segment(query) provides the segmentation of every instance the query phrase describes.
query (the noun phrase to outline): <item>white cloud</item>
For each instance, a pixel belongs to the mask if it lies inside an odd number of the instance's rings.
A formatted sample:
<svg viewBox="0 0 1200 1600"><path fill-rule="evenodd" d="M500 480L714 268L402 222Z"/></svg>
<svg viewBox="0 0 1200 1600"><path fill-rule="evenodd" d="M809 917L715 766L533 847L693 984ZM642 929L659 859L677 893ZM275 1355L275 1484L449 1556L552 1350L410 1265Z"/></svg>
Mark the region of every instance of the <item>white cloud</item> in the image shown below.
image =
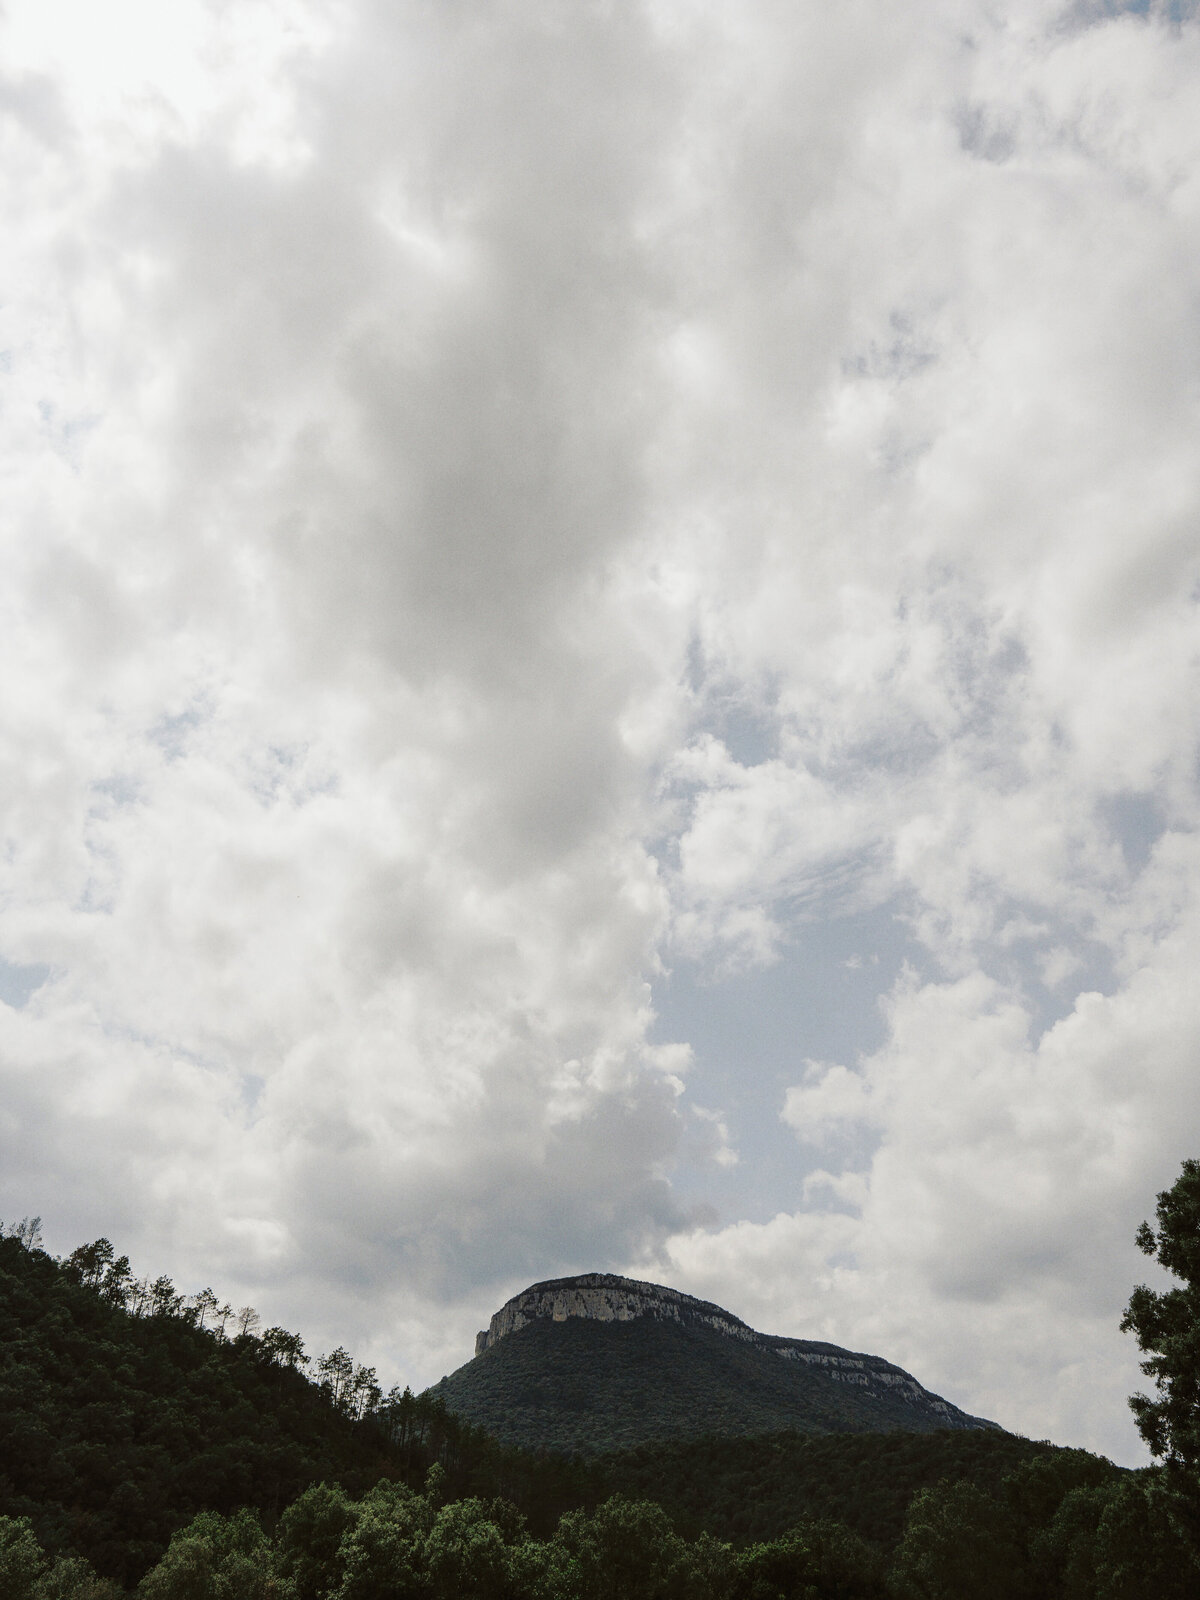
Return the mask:
<svg viewBox="0 0 1200 1600"><path fill-rule="evenodd" d="M805 1142L820 1144L827 1137L859 1124L870 1126L874 1119L872 1096L862 1078L842 1065L808 1061L805 1083L788 1088L780 1118Z"/></svg>
<svg viewBox="0 0 1200 1600"><path fill-rule="evenodd" d="M256 1296L316 1338L351 1339L419 1381L454 1363L496 1298L549 1271L663 1263L759 1323L877 1348L1001 1420L1130 1449L1119 1397L1137 1378L1114 1328L1132 1279L1131 1230L1196 1140L1189 971L1196 881L1198 227L1195 26L1038 3L715 7L706 3L540 8L301 3L176 8L170 27L130 0L95 18L18 1L7 8L0 467L9 512L0 607L0 962L49 976L1 1008L5 1206L48 1215L59 1247L106 1230L150 1264ZM651 1044L651 984L676 960L715 976L778 960L800 926L881 907L906 919L912 966L889 1000L886 1042L865 1059L795 1040L836 1065L791 1086L765 1069L749 1091L804 1138L771 1220L693 1230L680 1194L756 1161L733 1111L696 1107L686 1085L706 1041Z"/></svg>

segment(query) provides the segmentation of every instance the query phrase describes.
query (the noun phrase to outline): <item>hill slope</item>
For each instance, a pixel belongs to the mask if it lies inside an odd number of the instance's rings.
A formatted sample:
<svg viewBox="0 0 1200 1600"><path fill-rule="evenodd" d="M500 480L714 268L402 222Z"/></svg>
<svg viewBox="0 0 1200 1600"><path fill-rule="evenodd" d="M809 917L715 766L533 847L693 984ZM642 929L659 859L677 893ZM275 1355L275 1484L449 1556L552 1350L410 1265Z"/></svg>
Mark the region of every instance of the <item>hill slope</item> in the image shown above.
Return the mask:
<svg viewBox="0 0 1200 1600"><path fill-rule="evenodd" d="M226 1511L246 1504L277 1513L310 1482L330 1477L363 1489L397 1463L381 1432L354 1423L298 1372L271 1361L253 1337L221 1342L178 1315L131 1315L40 1250L26 1250L14 1238L0 1238L0 1515L29 1516L47 1548L85 1554L101 1572L126 1581L139 1575L161 1552L172 1532L202 1507Z"/></svg>
<svg viewBox="0 0 1200 1600"><path fill-rule="evenodd" d="M942 1482L969 1483L988 1494L1005 1499L1004 1479L1041 1462L1043 1509L1071 1487L1115 1482L1130 1475L1101 1457L991 1429L915 1433L798 1435L793 1432L753 1438L713 1438L648 1445L616 1455L592 1458L585 1464L594 1501L615 1492L661 1504L678 1530L693 1538L703 1531L738 1545L779 1538L802 1518L832 1518L889 1552L898 1543L913 1494Z"/></svg>
<svg viewBox="0 0 1200 1600"><path fill-rule="evenodd" d="M587 1454L624 1449L649 1442L711 1435L744 1436L787 1430L816 1434L992 1428L925 1390L908 1374L882 1359L815 1342L760 1335L726 1311L674 1291L606 1275L593 1274L534 1286L502 1308L477 1343L478 1356L430 1390L452 1411L509 1444Z"/></svg>

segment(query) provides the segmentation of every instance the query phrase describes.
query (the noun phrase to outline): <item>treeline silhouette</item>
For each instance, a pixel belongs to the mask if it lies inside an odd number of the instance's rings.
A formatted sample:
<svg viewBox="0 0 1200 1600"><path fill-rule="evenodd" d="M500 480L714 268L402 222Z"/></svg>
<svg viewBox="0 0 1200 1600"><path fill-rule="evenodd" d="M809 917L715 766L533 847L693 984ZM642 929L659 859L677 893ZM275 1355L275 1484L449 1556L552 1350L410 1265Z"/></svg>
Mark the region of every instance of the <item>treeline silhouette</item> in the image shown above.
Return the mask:
<svg viewBox="0 0 1200 1600"><path fill-rule="evenodd" d="M1165 1467L1130 1473L1096 1456L996 1431L705 1439L652 1446L585 1460L506 1447L450 1414L437 1394L390 1390L343 1349L310 1360L298 1337L207 1291L184 1297L166 1277L140 1281L104 1238L56 1261L41 1249L37 1218L0 1231L0 1600L110 1600L133 1591L145 1600L820 1600L1191 1600L1200 1590L1195 1530L1184 1513L1198 1501L1184 1385L1172 1377L1171 1452ZM1155 1350L1157 1319L1177 1311L1176 1328L1200 1327L1199 1307L1139 1290L1132 1301L1144 1350ZM1184 1378L1192 1373L1195 1340L1167 1353ZM1183 1232L1200 1217L1200 1167L1184 1169L1196 1193Z"/></svg>

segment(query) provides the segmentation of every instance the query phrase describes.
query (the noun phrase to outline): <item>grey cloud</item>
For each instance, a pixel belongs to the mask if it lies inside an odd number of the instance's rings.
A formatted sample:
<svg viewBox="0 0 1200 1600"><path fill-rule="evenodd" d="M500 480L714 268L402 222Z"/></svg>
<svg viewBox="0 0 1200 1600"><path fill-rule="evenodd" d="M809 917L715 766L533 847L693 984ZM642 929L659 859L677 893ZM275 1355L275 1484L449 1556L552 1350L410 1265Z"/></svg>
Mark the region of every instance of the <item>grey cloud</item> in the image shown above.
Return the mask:
<svg viewBox="0 0 1200 1600"><path fill-rule="evenodd" d="M469 1160L441 1169L415 1152L397 1160L384 1137L369 1138L335 1167L315 1145L309 1163L293 1172L294 1194L285 1205L304 1251L294 1267L319 1281L337 1282L361 1294L390 1281L402 1282L410 1292L445 1304L481 1288L497 1293L505 1285L602 1263L609 1266L649 1252L666 1235L690 1224L689 1214L653 1169L671 1157L679 1137L674 1099L658 1084L644 1080L622 1096L606 1097L594 1110L549 1130L534 1148L527 1137L532 1115L522 1116L505 1093L458 1123L457 1136Z"/></svg>
<svg viewBox="0 0 1200 1600"><path fill-rule="evenodd" d="M636 11L563 29L547 19L499 20L490 10L433 12L411 7L363 17L333 76L310 86L303 126L316 154L296 175L240 169L220 148L174 149L117 185L108 225L124 245L152 251L156 280L143 309L130 308L157 350L166 344L178 376L174 429L182 482L209 501L247 468L258 480L263 518L301 639L308 633L328 659L369 649L416 678L465 672L485 681L573 667L560 635L562 610L643 520L639 451L656 398L646 357L664 290L636 219L653 201L658 173L646 153L662 149L671 118L670 90Z"/></svg>

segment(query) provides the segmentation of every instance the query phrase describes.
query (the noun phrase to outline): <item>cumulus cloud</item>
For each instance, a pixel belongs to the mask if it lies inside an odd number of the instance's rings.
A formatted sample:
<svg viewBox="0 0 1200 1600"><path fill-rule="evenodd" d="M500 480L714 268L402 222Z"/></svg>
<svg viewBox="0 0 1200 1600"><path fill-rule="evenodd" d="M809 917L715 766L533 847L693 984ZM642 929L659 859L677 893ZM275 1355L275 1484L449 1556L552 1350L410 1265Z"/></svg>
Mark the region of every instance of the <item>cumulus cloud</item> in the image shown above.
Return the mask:
<svg viewBox="0 0 1200 1600"><path fill-rule="evenodd" d="M152 1264L253 1296L317 1340L354 1340L390 1371L422 1382L459 1361L495 1301L537 1275L607 1266L666 1273L778 1332L821 1332L904 1361L974 1411L1130 1453L1121 1403L1137 1372L1114 1327L1135 1272L1131 1232L1198 1136L1188 973L1195 933L1197 138L1191 101L1200 35L1180 10L938 0L917 7L676 4L427 6L292 0L69 13L14 0L6 11L0 438L8 517L0 624L0 1012L4 1204L50 1217L58 1247L104 1230ZM881 1043L861 1057L801 1038L780 1072L748 1060L738 1091L799 1137L771 1215L711 1219L711 1194L755 1169L755 1134L703 1071L705 1037L654 1033L654 989L673 965L735 993L739 975L785 959L801 933L849 916L906 935L902 976L862 943L856 974L878 973Z"/></svg>

